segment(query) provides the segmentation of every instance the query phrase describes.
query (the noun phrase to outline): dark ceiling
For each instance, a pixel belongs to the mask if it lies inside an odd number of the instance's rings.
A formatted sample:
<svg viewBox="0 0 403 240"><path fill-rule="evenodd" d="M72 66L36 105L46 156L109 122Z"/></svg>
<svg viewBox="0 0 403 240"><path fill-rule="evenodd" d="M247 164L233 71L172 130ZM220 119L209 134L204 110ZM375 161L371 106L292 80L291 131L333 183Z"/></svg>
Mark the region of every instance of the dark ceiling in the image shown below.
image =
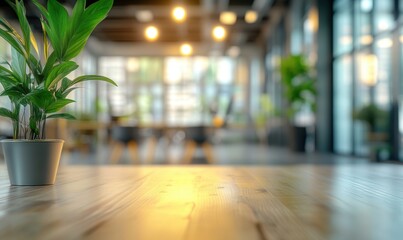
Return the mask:
<svg viewBox="0 0 403 240"><path fill-rule="evenodd" d="M223 11L234 11L237 15L237 20L235 24L230 26L225 26L228 31L227 43L231 43L240 44L254 42L259 37L263 25L269 20L268 14L270 7L277 1L269 0L189 0L184 1L158 0L114 0L114 6L107 19L98 26L93 35L102 41L115 42L121 43L122 42L137 43L145 41L144 34L145 28L150 25L154 25L159 28L160 34L158 41L165 43L189 41L192 42L207 42L212 41L211 36L211 28L219 23L219 14ZM186 7L188 16L186 22L179 24L174 22L170 16L172 8L177 4L181 4ZM255 23L249 24L244 21L244 15L246 11L253 9L259 11L259 20ZM147 23L141 22L136 18L136 13L141 10L150 10L153 14L153 20ZM39 28L39 22L29 1L25 1L27 4L27 14L31 23ZM4 0L0 0L0 7L6 15L6 17L13 17L13 13L7 6ZM67 5L73 5L76 0L59 0ZM87 0L88 5L97 0Z"/></svg>

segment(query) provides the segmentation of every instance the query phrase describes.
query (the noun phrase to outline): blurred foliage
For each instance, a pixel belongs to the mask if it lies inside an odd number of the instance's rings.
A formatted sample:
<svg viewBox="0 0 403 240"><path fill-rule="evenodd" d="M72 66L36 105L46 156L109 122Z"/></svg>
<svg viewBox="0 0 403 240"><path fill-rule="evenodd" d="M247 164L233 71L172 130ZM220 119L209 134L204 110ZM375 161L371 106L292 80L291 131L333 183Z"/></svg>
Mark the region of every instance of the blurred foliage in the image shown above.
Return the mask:
<svg viewBox="0 0 403 240"><path fill-rule="evenodd" d="M317 111L316 110L316 97L317 93L315 85L316 79L312 77L311 72L311 67L307 63L305 59L302 55L292 55L282 58L280 66L281 79L284 89L284 95L288 103L287 115L292 119L298 111L299 112L304 106L308 105L313 112Z"/></svg>
<svg viewBox="0 0 403 240"><path fill-rule="evenodd" d="M353 112L353 118L356 120L361 121L366 124L371 132L383 132L387 131L388 126L388 122L389 116L388 111L384 110L380 108L376 105L372 103L363 106L357 110Z"/></svg>

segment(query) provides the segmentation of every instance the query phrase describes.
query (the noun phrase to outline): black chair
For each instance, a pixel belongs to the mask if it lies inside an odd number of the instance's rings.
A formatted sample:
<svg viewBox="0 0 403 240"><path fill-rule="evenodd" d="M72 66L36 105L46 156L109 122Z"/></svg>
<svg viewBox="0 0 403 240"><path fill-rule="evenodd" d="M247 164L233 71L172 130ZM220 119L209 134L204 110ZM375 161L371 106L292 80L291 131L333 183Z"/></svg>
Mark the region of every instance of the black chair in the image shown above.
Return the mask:
<svg viewBox="0 0 403 240"><path fill-rule="evenodd" d="M112 148L110 160L113 163L117 163L121 157L122 154L125 147L127 147L131 156L132 161L135 163L139 163L137 153L138 145L141 138L140 129L134 126L120 126L116 125L111 127L111 132Z"/></svg>
<svg viewBox="0 0 403 240"><path fill-rule="evenodd" d="M150 129L146 129L146 136L148 140L148 152L146 158L146 163L149 164L153 163L155 156L156 151L159 140L162 138L164 134L162 129L158 128L148 128Z"/></svg>
<svg viewBox="0 0 403 240"><path fill-rule="evenodd" d="M187 127L185 130L185 151L183 159L183 163L191 163L194 154L197 147L201 146L206 158L207 162L211 164L215 163L214 157L213 154L213 148L209 140L208 129L208 127L204 126L194 126L192 127Z"/></svg>

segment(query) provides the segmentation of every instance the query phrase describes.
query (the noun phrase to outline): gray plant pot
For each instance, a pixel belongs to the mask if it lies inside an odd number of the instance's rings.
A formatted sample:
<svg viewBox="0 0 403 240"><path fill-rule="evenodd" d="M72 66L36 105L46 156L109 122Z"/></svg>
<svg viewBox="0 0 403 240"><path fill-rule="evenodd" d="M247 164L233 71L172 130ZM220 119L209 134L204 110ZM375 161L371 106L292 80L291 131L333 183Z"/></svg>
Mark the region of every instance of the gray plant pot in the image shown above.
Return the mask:
<svg viewBox="0 0 403 240"><path fill-rule="evenodd" d="M1 140L2 145L11 185L47 185L54 184L56 177L64 141L57 139L47 139L45 140Z"/></svg>

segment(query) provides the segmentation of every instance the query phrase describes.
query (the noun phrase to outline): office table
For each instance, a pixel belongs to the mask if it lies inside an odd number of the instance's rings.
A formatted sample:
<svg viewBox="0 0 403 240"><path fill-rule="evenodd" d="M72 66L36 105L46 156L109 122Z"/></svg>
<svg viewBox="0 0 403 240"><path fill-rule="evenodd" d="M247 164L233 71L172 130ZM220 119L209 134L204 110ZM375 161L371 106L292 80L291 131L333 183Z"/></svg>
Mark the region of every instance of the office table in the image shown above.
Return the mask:
<svg viewBox="0 0 403 240"><path fill-rule="evenodd" d="M130 166L61 166L56 184L52 186L30 187L9 186L5 165L0 167L0 239L97 239L159 239L163 240L196 239L210 240L219 239L245 239L250 240L279 239L399 239L403 234L403 167L398 165L363 165L317 166L303 165L258 167L179 166L175 167L163 166L134 167Z"/></svg>

